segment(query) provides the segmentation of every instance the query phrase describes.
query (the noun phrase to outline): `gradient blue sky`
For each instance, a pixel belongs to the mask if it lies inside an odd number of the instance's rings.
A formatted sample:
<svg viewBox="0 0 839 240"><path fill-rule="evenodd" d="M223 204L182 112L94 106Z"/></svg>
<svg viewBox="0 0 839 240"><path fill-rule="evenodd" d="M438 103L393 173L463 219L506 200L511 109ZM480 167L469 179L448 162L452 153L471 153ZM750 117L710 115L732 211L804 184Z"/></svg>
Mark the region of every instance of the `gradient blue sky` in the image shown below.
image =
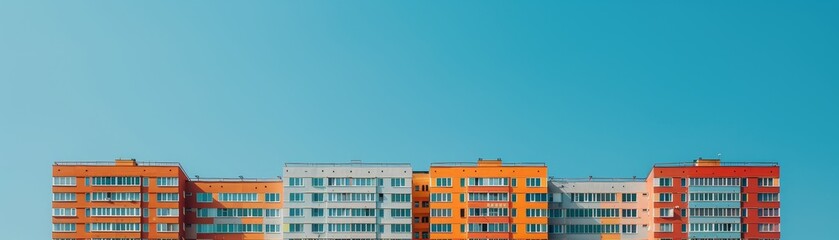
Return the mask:
<svg viewBox="0 0 839 240"><path fill-rule="evenodd" d="M270 177L279 175L283 162L333 161L410 162L418 169L426 169L430 161L462 161L500 157L507 161L544 161L550 165L550 175L562 177L645 177L653 163L685 161L722 154L725 161L779 161L782 165L783 238L796 240L823 237L835 226L837 187L835 179L839 142L839 4L833 1L281 1L78 1L0 0L0 159L4 164L1 225L5 239L49 239L50 165L55 160L110 160L117 157L132 157L142 161L180 161L190 174L211 177Z"/></svg>

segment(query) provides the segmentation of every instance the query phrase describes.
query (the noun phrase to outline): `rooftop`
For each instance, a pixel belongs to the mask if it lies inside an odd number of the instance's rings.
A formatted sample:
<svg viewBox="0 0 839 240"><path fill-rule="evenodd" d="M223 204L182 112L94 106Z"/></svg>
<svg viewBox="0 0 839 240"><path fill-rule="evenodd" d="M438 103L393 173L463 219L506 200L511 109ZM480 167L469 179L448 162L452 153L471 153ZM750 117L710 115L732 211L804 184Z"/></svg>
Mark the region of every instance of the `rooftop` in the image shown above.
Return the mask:
<svg viewBox="0 0 839 240"><path fill-rule="evenodd" d="M492 167L503 166L546 166L546 163L536 162L513 162L515 163L504 162L500 159L483 159L479 158L477 162L441 162L431 163L431 167L465 167L474 166L472 167L481 166L494 166Z"/></svg>
<svg viewBox="0 0 839 240"><path fill-rule="evenodd" d="M411 163L373 163L363 162L360 160L351 160L350 162L340 163L285 163L285 167L411 167Z"/></svg>
<svg viewBox="0 0 839 240"><path fill-rule="evenodd" d="M644 178L600 178L596 177L582 178L555 178L551 177L549 181L564 182L644 182L647 180Z"/></svg>
<svg viewBox="0 0 839 240"><path fill-rule="evenodd" d="M690 167L694 166L698 167L711 166L747 166L764 167L779 166L778 162L723 162L719 159L705 159L699 158L691 162L684 162L662 163L658 163L654 164L654 167Z"/></svg>

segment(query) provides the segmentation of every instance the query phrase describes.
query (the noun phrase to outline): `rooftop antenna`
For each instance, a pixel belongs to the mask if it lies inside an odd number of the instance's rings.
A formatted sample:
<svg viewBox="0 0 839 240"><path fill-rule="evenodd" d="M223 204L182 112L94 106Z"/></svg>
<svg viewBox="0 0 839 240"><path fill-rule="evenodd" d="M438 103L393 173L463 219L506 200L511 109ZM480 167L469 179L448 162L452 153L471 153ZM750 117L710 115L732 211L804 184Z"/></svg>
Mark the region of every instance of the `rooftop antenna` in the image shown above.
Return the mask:
<svg viewBox="0 0 839 240"><path fill-rule="evenodd" d="M721 153L717 153L717 159L720 159L720 161L723 154Z"/></svg>
<svg viewBox="0 0 839 240"><path fill-rule="evenodd" d="M199 175L195 175L196 180L200 180L200 179Z"/></svg>

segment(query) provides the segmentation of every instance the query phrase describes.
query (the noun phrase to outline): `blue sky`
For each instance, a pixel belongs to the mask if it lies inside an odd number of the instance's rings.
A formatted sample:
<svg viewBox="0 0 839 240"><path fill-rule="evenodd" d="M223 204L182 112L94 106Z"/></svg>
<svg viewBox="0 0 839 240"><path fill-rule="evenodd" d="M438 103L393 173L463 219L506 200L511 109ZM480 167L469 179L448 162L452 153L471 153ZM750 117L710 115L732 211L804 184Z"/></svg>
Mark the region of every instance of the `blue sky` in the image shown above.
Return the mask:
<svg viewBox="0 0 839 240"><path fill-rule="evenodd" d="M231 1L0 1L0 158L6 165L0 202L5 208L0 225L30 231L3 231L7 238L49 238L50 164L57 160L110 160L117 157L132 157L142 161L179 161L191 175L214 177L277 177L284 162L334 161L409 162L421 170L436 161L468 161L500 157L506 161L547 162L554 177L645 177L653 163L688 161L721 153L724 161L776 161L782 164L783 235L786 240L825 237L836 212L837 187L829 177L837 171L839 120L839 4L834 1Z"/></svg>

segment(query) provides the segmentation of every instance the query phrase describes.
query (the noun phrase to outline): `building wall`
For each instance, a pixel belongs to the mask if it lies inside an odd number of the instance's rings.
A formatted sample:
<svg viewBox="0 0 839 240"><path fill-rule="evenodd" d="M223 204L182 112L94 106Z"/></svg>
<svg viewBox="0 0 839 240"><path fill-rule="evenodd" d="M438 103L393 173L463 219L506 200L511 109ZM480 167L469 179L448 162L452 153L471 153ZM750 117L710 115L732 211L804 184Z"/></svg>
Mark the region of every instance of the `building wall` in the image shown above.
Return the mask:
<svg viewBox="0 0 839 240"><path fill-rule="evenodd" d="M51 221L61 227L72 226L76 229L69 232L53 231L53 239L153 239L331 239L564 239L573 240L606 239L734 239L750 240L780 239L780 215L760 216L767 209L780 211L780 201L760 201L762 194L780 194L780 167L775 163L721 163L715 160L698 160L691 163L656 164L645 180L561 179L549 181L545 164L505 164L498 160L480 160L476 163L434 163L428 172L412 172L410 164L340 163L308 164L286 164L284 170L285 180L206 179L191 181L178 163L141 163L131 160L118 160L113 162L57 163L52 167L54 180L53 193L69 193L75 200L51 202L55 213L76 212L68 216L53 216ZM251 224L261 227L257 232L214 233L197 231L208 224ZM636 209L637 217L615 216L568 216L567 211L587 211L587 209L625 210ZM374 209L374 217L329 217L329 208ZM129 186L93 186L94 177L132 177L138 181ZM366 232L329 232L328 224L371 224L377 230ZM129 231L86 231L91 223L120 223L139 227ZM620 226L618 232L572 233L568 228L575 225ZM688 216L692 209L739 209L739 214L728 216ZM87 213L95 208L134 209L135 216L93 216ZM99 193L130 193L139 198L127 201L92 201L93 195ZM486 224L491 223L508 224L508 230L503 232L467 231L469 224ZM506 216L468 216L469 208L501 208L509 210ZM506 193L509 199L502 201L469 201L469 193ZM736 179L738 183L728 186L701 186L690 181L699 178ZM216 209L261 209L258 216L218 216ZM329 179L371 179L371 186L329 186ZM573 195L587 193L614 194L614 200L604 201L571 200ZM695 231L690 229L698 224L724 224L737 227L737 231ZM370 201L329 201L329 194L368 194ZM220 201L220 193L252 193L255 199L242 202ZM739 197L729 201L701 201L690 197L711 193ZM471 179L504 179L506 184L490 186L471 186ZM431 232L437 224L450 224L451 232ZM175 230L171 232L157 231L158 224L174 224ZM431 216L433 210L451 210L451 217ZM212 193L212 202L197 202L200 193ZM623 202L623 193L635 193L636 202ZM158 209L176 209L173 216L159 216ZM157 201L164 194L176 194L175 201ZM449 201L430 201L440 194L449 194ZM266 194L279 194L278 201L266 202ZM312 224L323 224L324 232L312 232ZM172 186L160 186L163 178L174 179ZM450 179L450 186L438 186L437 179ZM542 196L544 200L527 201L527 194ZM660 225L667 223L672 224L672 231L660 231ZM280 209L276 217L269 217L266 209ZM290 209L302 209L302 216L290 216ZM410 210L403 216L392 216L394 210ZM290 194L302 194L302 201L291 201ZM323 209L323 217L312 216L313 209ZM635 233L623 232L623 226L635 226ZM660 216L662 209L672 209L672 216ZM393 186L393 179L404 179L403 186ZM313 186L314 178L323 180L323 187ZM544 215L527 216L529 211L548 212ZM529 179L538 179L538 186L528 186ZM314 194L323 194L323 201L313 201ZM660 201L661 194L670 194L670 201ZM402 201L394 201L394 194L407 197ZM403 228L403 232L391 232L397 224ZM295 233L291 227L301 225L301 231ZM202 209L207 216L197 216ZM530 232L528 226L534 226L535 232ZM663 178L670 182L662 186Z"/></svg>
<svg viewBox="0 0 839 240"><path fill-rule="evenodd" d="M780 169L778 165L753 164L721 165L718 160L700 160L692 165L668 166L657 166L652 169L647 183L654 193L652 201L654 214L658 214L662 208L675 209L672 217L661 217L657 215L654 219L655 239L712 238L771 239L780 239L780 232L760 232L758 224L780 224L780 217L758 217L758 208L780 208L780 202L764 202L758 201L758 193L779 193L779 186L758 186L758 179L763 178L773 179L775 183L779 183ZM729 208L742 210L740 216L708 217L689 217L690 210L699 208ZM705 232L691 231L690 223L698 224L703 223L727 223L740 225L740 232L720 231L711 231ZM690 178L731 178L740 180L736 186L698 186L690 184ZM691 193L730 193L739 195L739 200L731 201L695 201L690 198ZM656 186L656 181L662 178L672 178L672 186ZM673 232L664 232L657 230L662 223L673 224ZM673 197L671 202L659 201L660 195L670 193ZM682 231L682 225L685 225L686 231ZM746 186L741 185L745 178ZM745 216L741 215L743 211L747 212Z"/></svg>
<svg viewBox="0 0 839 240"><path fill-rule="evenodd" d="M150 165L136 162L132 160L118 160L114 162L82 163L57 163L53 166L52 173L53 177L71 177L75 179L75 186L52 186L53 193L71 193L75 195L75 201L53 201L51 206L55 209L75 209L76 216L54 216L51 221L55 224L70 223L75 225L75 232L59 232L53 231L53 238L85 239L98 238L157 239L178 239L183 236L184 220L182 215L171 217L160 217L156 215L158 208L165 208L184 209L184 191L187 178L184 172L177 163L157 163ZM139 177L141 183L133 186L94 186L90 179L94 177ZM90 216L86 213L92 208L121 208L140 209L140 216ZM93 223L114 223L139 224L139 230L125 231L86 231L86 225ZM140 201L91 201L91 193L140 193ZM161 193L178 193L178 201L172 202L157 202L157 195ZM178 230L173 232L157 232L157 223L178 224ZM158 186L157 181L159 177L166 177L177 178L177 186Z"/></svg>
<svg viewBox="0 0 839 240"><path fill-rule="evenodd" d="M327 239L349 238L356 239L411 239L410 225L413 217L409 214L404 217L392 217L392 209L412 209L412 200L409 196L404 202L394 202L393 194L412 194L412 167L408 164L383 164L354 162L346 164L286 164L283 171L286 178L284 200L284 227L289 228L291 224L303 224L303 230L299 232L285 232L284 239L322 238ZM375 217L329 217L329 208L370 209L375 209ZM329 232L329 224L374 224L377 230L373 232ZM351 193L374 194L375 201L364 201L334 202L329 200L329 193L336 194ZM374 186L329 186L330 178L375 179ZM408 224L407 231L396 233L392 231L394 224ZM303 209L303 216L295 217L289 217L289 209ZM295 202L288 201L290 194L303 194L303 201ZM323 193L324 202L315 202L311 199L314 193ZM320 233L311 231L313 224L323 224L324 231ZM405 180L405 186L391 186L393 178ZM312 209L323 209L324 217L312 217ZM323 187L313 186L313 179L323 179ZM294 179L302 179L302 186L290 186Z"/></svg>
<svg viewBox="0 0 839 240"><path fill-rule="evenodd" d="M547 195L547 167L543 164L531 164L509 165L502 164L501 160L479 160L476 164L472 163L460 164L432 164L429 171L430 175L431 212L435 209L452 209L451 217L431 217L431 239L547 239L547 216L539 217L526 217L527 208L547 211L548 207L547 201L526 202L526 194L540 194ZM508 216L502 217L472 217L467 214L470 208L504 208L509 209ZM495 223L508 224L510 230L506 232L468 232L468 224L488 224ZM508 193L508 201L468 201L469 193ZM502 178L508 180L507 186L469 186L469 178ZM434 194L450 194L452 199L448 202L434 201ZM434 232L435 224L451 225L451 232ZM526 178L533 178L540 179L541 184L537 187L526 187ZM544 228L544 231L532 232L527 231L527 225L534 225ZM451 179L451 186L441 186L437 184L437 179Z"/></svg>
<svg viewBox="0 0 839 240"><path fill-rule="evenodd" d="M644 179L559 179L550 181L549 190L552 195L552 202L550 203L551 215L549 222L553 231L549 235L550 239L565 240L623 239L638 240L650 238L649 223L652 218L648 203L651 198ZM579 226L582 225L618 225L618 233L568 233L568 226ZM571 198L575 194L584 194L586 193L607 193L616 195L613 201L576 201ZM594 211L598 209L610 209L606 211L617 211L617 215L604 217L568 215L569 210L578 212L582 209ZM635 210L635 217L623 215L624 210ZM623 198L624 194L636 194L633 202L631 197ZM623 232L624 226L631 230L630 226L634 226L635 232L629 231Z"/></svg>
<svg viewBox="0 0 839 240"><path fill-rule="evenodd" d="M185 219L189 224L185 231L187 239L249 240L268 239L282 239L282 196L283 184L281 180L217 179L219 180L202 180L192 181L187 184L188 197L186 198L187 208ZM197 227L202 224L206 226L213 224L255 224L262 225L262 231L257 233L251 232L234 232L230 233L208 232L197 233ZM237 202L233 201L220 201L219 193L254 193L258 198L254 201ZM232 209L259 209L258 214L252 213L242 217L232 216L219 216L219 210L228 212ZM212 202L198 201L199 193L212 193ZM266 194L277 194L281 197L275 201L267 199ZM280 214L273 216L269 216L269 210L276 210ZM269 231L269 226L275 227L280 231ZM199 211L204 213L199 217Z"/></svg>
<svg viewBox="0 0 839 240"><path fill-rule="evenodd" d="M429 232L430 210L429 173L426 171L419 172L415 171L412 177L412 183L413 187L412 198L413 205L412 212L413 217L412 230L412 238L416 240L422 240L429 239Z"/></svg>

